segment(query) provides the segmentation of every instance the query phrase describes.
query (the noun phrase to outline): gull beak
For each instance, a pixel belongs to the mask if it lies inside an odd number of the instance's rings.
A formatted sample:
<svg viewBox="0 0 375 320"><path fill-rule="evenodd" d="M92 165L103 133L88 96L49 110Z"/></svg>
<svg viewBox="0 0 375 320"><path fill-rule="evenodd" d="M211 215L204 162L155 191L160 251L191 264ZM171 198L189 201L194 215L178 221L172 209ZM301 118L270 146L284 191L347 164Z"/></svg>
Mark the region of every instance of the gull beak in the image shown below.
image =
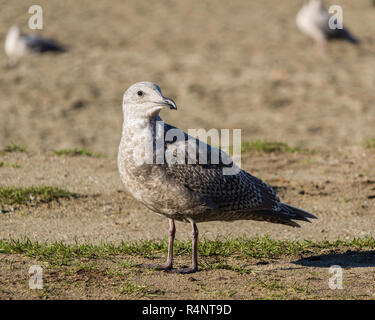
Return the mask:
<svg viewBox="0 0 375 320"><path fill-rule="evenodd" d="M172 110L173 108L173 110L177 110L177 106L175 102L172 99L163 97L162 105L167 107Z"/></svg>

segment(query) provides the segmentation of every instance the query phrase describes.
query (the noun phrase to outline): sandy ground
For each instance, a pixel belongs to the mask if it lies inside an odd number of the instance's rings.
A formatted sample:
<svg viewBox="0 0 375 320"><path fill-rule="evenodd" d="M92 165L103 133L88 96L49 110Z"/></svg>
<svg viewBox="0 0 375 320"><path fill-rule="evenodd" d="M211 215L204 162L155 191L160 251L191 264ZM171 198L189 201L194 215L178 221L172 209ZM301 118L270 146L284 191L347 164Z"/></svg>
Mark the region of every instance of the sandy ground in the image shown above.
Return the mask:
<svg viewBox="0 0 375 320"><path fill-rule="evenodd" d="M54 37L70 48L68 53L58 56L28 57L15 69L2 69L0 80L0 146L5 146L11 141L45 151L52 149L83 147L112 156L116 154L121 131L121 105L123 92L134 82L146 80L158 83L166 95L174 98L180 109L176 112L163 112L164 119L182 128L241 128L243 140L258 139L283 141L292 145L310 147L329 147L358 144L374 136L375 118L374 100L375 70L375 36L373 24L374 8L369 0L337 1L344 7L344 23L363 41L360 48L338 42L330 44L325 57L319 57L312 41L299 32L295 24L295 15L302 1L292 0L281 6L277 0L223 2L219 1L160 1L151 5L147 2L114 0L109 3L89 0L47 1L38 1L44 10L44 24L43 35ZM4 40L7 28L15 22L27 30L28 10L33 1L0 1L2 9L0 23L0 43ZM6 63L6 56L0 53L0 66Z"/></svg>
<svg viewBox="0 0 375 320"><path fill-rule="evenodd" d="M162 112L163 119L182 128L242 128L242 140L274 140L317 151L313 152L270 154L247 153L242 159L242 167L274 186L282 200L314 213L319 219L298 229L250 221L203 223L199 225L200 235L211 239L226 236L251 236L268 234L276 239L349 239L373 234L375 222L375 152L362 146L363 142L375 136L375 58L374 8L368 0L338 1L344 8L344 22L362 41L361 48L338 42L330 44L325 56L318 56L312 41L299 33L295 25L295 16L301 1L294 0L282 5L276 0L223 2L215 1L162 1L158 2L118 1L105 2L84 0L59 1L38 1L44 11L44 35L56 38L70 48L66 54L25 57L16 68L7 69L5 55L0 53L0 150L12 142L27 146L28 153L3 153L0 161L19 164L20 168L0 167L0 186L53 185L78 193L84 197L31 207L0 204L0 239L27 237L33 240L97 243L102 240L118 243L122 240L161 239L167 235L168 221L145 209L124 192L117 170L116 157L122 122L121 104L123 92L135 81L148 80L159 83L165 95L173 98L179 106L178 112ZM42 292L32 292L25 286L28 266L36 261L26 257L0 255L0 298L226 298L248 299L255 298L374 298L374 266L372 253L358 252L354 259L351 253L339 252L306 265L294 263L299 259L289 258L257 265L257 261L245 261L240 263L254 265L254 274L240 275L229 270L205 271L191 277L134 270L122 277L151 287L146 295L122 295L119 281L105 273L109 261L98 261L98 274L78 273L76 280L60 270L49 270L50 287ZM7 28L15 22L26 29L30 1L0 1L0 42L4 41ZM345 291L332 291L327 288L327 265L336 261L346 264ZM105 158L57 157L51 151L63 148L84 148L105 154ZM177 223L177 238L187 238L191 229L187 224ZM178 264L187 263L188 257L178 257ZM180 287L169 286L169 277ZM356 258L363 262L352 264Z"/></svg>
<svg viewBox="0 0 375 320"><path fill-rule="evenodd" d="M76 241L98 243L102 240L118 243L122 240L155 239L162 239L167 236L168 220L150 211L137 202L123 190L115 160L80 157L60 157L48 154L5 153L1 158L4 163L19 163L20 168L0 168L0 181L2 186L26 186L37 185L56 186L85 196L74 200L60 200L60 203L40 204L35 207L2 205L3 209L10 212L1 215L0 238L19 238L25 235L34 240L61 240L72 243ZM300 153L260 154L251 152L243 156L242 165L244 169L261 178L274 187L283 201L311 212L320 218L310 224L302 223L302 228L291 228L286 226L248 221L199 223L200 234L210 239L227 236L253 236L268 233L271 237L281 239L304 239L323 240L347 239L373 234L375 201L375 174L372 170L375 157L375 151L359 147L351 147L332 152ZM177 222L177 236L185 239L190 236L190 225Z"/></svg>
<svg viewBox="0 0 375 320"><path fill-rule="evenodd" d="M118 256L108 260L79 261L76 265L69 267L52 268L44 265L38 260L16 255L0 255L0 299L143 299L148 300L159 299L213 299L358 299L375 299L375 285L375 268L373 252L354 253L349 251L323 254L313 257L308 257L267 260L251 260L225 259L224 263L237 265L247 268L248 273L243 274L228 270L211 270L183 276L179 274L125 267L126 263L142 263L145 259ZM28 284L30 277L28 270L31 265L41 265L43 269L43 290L30 290ZM329 284L330 278L329 267L338 263L342 266L342 289L331 290ZM186 259L178 257L175 262L180 266L186 264ZM156 262L160 263L164 260L157 257ZM155 263L155 259L149 262Z"/></svg>
<svg viewBox="0 0 375 320"><path fill-rule="evenodd" d="M205 266L214 265L219 259L220 263L246 268L246 273L221 269L205 270L192 275L180 275L127 267L143 263L160 263L166 258L162 254L151 260L146 258L130 256L117 256L106 259L81 259L66 267L51 266L47 263L19 255L7 255L0 253L0 298L5 299L375 299L375 287L374 277L375 265L374 252L363 249L323 250L316 253L273 259L253 259L200 257L198 261ZM68 243L100 243L101 241L119 243L123 240L162 239L167 236L167 220L144 208L123 191L114 159L58 157L50 154L16 153L5 153L0 159L6 163L19 163L20 168L0 168L1 186L16 186L49 185L58 186L80 194L80 198L31 206L1 205L3 212L0 217L0 239L28 237L32 240L61 241ZM375 175L372 170L375 157L375 151L359 147L349 147L328 152L302 153L263 154L251 152L243 156L243 167L273 185L283 200L312 212L319 218L310 224L305 223L299 228L248 221L202 223L198 225L201 236L212 239L226 237L269 235L273 238L284 239L336 240L373 235L375 200ZM34 264L44 267L44 290L30 290L28 286L28 268ZM343 290L333 290L329 289L329 268L333 265L340 265L343 269ZM189 238L190 225L177 222L177 239ZM174 266L179 267L189 264L190 256L186 254L177 258Z"/></svg>

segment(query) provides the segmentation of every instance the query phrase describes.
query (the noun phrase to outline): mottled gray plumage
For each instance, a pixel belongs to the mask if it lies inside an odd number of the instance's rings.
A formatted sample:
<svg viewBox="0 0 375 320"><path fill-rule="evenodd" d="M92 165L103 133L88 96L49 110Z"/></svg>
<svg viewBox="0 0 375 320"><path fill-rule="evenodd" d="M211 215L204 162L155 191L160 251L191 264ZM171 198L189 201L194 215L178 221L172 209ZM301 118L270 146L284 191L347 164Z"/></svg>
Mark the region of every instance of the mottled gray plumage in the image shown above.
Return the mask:
<svg viewBox="0 0 375 320"><path fill-rule="evenodd" d="M134 83L124 94L123 108L124 118L122 137L119 148L118 163L120 174L125 187L136 199L155 212L165 216L172 220L191 222L194 230L195 222L215 221L252 220L265 221L293 226L299 226L294 220L306 221L314 216L304 211L281 202L273 189L257 178L242 170L230 159L229 155L214 147L205 144L174 127L163 122L159 116L160 110L165 107L173 109L177 108L173 100L163 97L159 87L149 82ZM178 130L183 139L166 142L163 146L158 146L157 139L160 134L166 135L171 130ZM136 162L137 155L144 154L144 147L147 142L152 147L152 164ZM184 151L182 158L184 163L176 164L170 164L166 159L168 154L179 154ZM228 175L223 175L223 167L237 169L238 174ZM220 154L220 162L215 164L210 161L212 152ZM192 155L188 151L188 144L196 145L196 153ZM199 160L206 152L204 145L207 149L207 163L201 164ZM162 156L165 161L161 164L156 164L157 155ZM196 159L195 163L190 164L189 159Z"/></svg>

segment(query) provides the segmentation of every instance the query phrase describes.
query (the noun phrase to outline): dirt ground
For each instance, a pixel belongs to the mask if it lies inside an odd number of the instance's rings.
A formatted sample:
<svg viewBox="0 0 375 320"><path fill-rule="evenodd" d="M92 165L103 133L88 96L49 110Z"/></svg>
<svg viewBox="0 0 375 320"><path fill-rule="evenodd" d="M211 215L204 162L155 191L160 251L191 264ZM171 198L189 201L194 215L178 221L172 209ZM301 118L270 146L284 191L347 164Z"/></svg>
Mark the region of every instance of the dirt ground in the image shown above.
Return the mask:
<svg viewBox="0 0 375 320"><path fill-rule="evenodd" d="M126 263L136 264L155 261L139 257L118 256L108 259L83 259L75 263L73 267L51 267L40 261L21 255L0 254L0 298L36 299L40 298L61 299L348 299L375 299L375 253L364 249L327 251L323 248L319 253L273 259L255 259L223 258L225 264L246 267L247 273L236 272L232 270L205 270L189 276L126 267ZM66 243L89 243L98 244L102 241L118 244L123 240L162 239L167 236L168 223L166 219L150 212L124 192L117 171L116 161L111 158L100 159L96 158L55 156L50 153L40 154L28 153L5 153L0 159L5 163L18 163L20 168L0 167L1 186L14 186L49 185L58 186L80 194L80 198L31 206L1 205L3 212L0 217L0 239L22 239L25 235L33 241L62 241ZM248 221L202 223L198 225L201 236L209 239L244 236L249 237L268 235L274 239L342 240L372 235L375 222L375 174L372 170L375 157L375 151L359 147L349 147L326 152L266 154L251 152L243 156L243 167L271 184L278 192L282 200L312 212L319 218L310 224L304 222L300 228ZM28 269L32 264L45 265L44 290L29 290L27 285L29 277ZM342 265L344 275L343 290L331 290L328 285L330 275L328 271L331 265ZM190 225L177 222L177 239L189 239ZM190 256L186 254L176 258L176 267L189 264ZM217 261L209 257L200 257L200 264L211 265ZM161 262L166 258L163 254L156 257L156 261ZM131 291L124 291L131 283Z"/></svg>
<svg viewBox="0 0 375 320"><path fill-rule="evenodd" d="M121 105L123 92L134 82L146 80L158 83L166 96L173 98L179 107L177 112L162 112L163 119L181 128L242 128L242 140L281 141L310 151L303 152L267 154L252 152L243 155L242 167L275 187L281 199L315 214L319 219L298 229L250 221L201 223L199 227L200 235L206 238L269 235L274 239L319 240L350 239L374 234L375 216L375 150L363 148L364 141L375 137L375 35L373 25L375 7L367 0L334 2L344 7L344 23L362 40L360 48L338 42L330 43L325 56L317 56L313 42L298 31L295 25L295 15L302 1L291 0L284 5L275 0L223 2L215 1L161 1L155 2L70 0L62 2L40 0L44 15L43 35L56 38L70 49L60 56L50 55L25 57L16 68L7 69L5 54L0 54L0 150L12 143L27 146L27 153L12 152L0 155L0 162L19 164L20 168L0 167L0 186L57 186L85 196L77 199L41 204L34 207L0 205L0 239L28 237L32 240L98 243L102 240L117 243L122 240L163 239L167 236L168 220L147 210L125 193L117 171L116 158L122 123ZM142 270L135 268L121 270L123 261L144 262L142 258L124 257L95 261L95 268L84 268L71 272L62 268L46 269L44 291L28 290L28 266L41 263L25 256L0 254L0 299L72 298L77 299L163 299L218 298L247 299L262 298L323 299L328 298L375 299L374 253L361 250L357 252L321 252L318 260L307 257L289 257L268 261L228 259L229 263L250 266L251 273L240 274L230 270L209 270L186 276ZM26 30L32 1L0 1L0 42L4 41L7 29L16 22ZM344 266L344 290L331 290L328 286L328 267L334 263ZM52 151L64 148L83 148L104 154L102 158L54 156ZM177 238L189 238L190 226L177 222ZM130 280L138 290L130 294L122 288ZM187 264L190 257L177 257L177 265Z"/></svg>
<svg viewBox="0 0 375 320"><path fill-rule="evenodd" d="M34 240L64 241L68 243L81 242L89 242L98 244L102 240L118 243L122 240L160 239L167 237L168 223L166 218L151 212L125 192L119 177L116 160L111 158L97 158L54 156L51 152L43 154L30 153L5 153L0 159L5 163L17 163L21 168L0 167L0 186L16 186L21 187L41 185L46 186L56 186L84 196L77 199L41 204L34 207L7 205L1 205L7 212L1 216L0 238L19 238L25 235ZM242 167L274 187L282 200L313 213L319 218L310 224L302 223L302 228L292 228L275 224L270 224L248 221L200 223L199 228L201 236L211 239L228 236L244 236L251 237L267 233L274 239L342 240L372 235L375 222L375 173L373 169L375 158L375 150L358 147L351 147L327 152L266 154L250 152L242 156ZM177 236L183 239L190 238L190 225L177 222Z"/></svg>
<svg viewBox="0 0 375 320"><path fill-rule="evenodd" d="M350 299L375 299L374 272L375 268L373 252L359 252L361 253L345 252L320 255L316 257L288 259L262 260L251 260L226 259L224 263L233 264L239 264L250 271L243 274L229 270L215 270L203 271L190 275L183 275L143 269L139 268L125 268L126 263L141 263L146 260L126 257L118 257L103 261L81 261L80 265L72 267L50 268L43 266L43 290L30 290L28 285L30 277L28 270L31 265L41 265L40 261L15 255L0 255L0 299L144 299L148 300L159 299L182 299L186 300L195 299ZM342 289L331 290L329 285L330 277L329 266L341 263L343 276ZM187 265L185 259L179 257L175 260L179 266ZM161 263L164 259L158 258L151 263Z"/></svg>
<svg viewBox="0 0 375 320"><path fill-rule="evenodd" d="M335 1L344 7L344 22L363 42L359 48L340 42L331 43L325 57L319 57L312 41L299 32L294 21L302 0L291 0L282 5L276 0L222 2L218 1L159 1L151 5L147 2L114 0L109 2L85 0L51 1L40 0L44 15L43 35L56 38L69 47L71 51L57 57L52 55L25 58L18 67L13 69L2 69L0 80L0 146L7 145L10 141L31 146L36 150L44 150L81 147L115 156L120 137L122 120L121 107L123 93L134 82L148 80L159 84L165 95L173 98L179 107L178 112L163 112L163 119L183 129L194 128L241 128L243 140L260 139L282 141L295 146L328 147L357 144L374 137L375 117L374 101L375 67L375 36L373 24L374 8L369 0ZM29 16L28 9L34 1L1 1L0 42L4 41L6 32L11 24L17 23L26 30ZM0 54L0 65L4 66L6 62L5 54Z"/></svg>

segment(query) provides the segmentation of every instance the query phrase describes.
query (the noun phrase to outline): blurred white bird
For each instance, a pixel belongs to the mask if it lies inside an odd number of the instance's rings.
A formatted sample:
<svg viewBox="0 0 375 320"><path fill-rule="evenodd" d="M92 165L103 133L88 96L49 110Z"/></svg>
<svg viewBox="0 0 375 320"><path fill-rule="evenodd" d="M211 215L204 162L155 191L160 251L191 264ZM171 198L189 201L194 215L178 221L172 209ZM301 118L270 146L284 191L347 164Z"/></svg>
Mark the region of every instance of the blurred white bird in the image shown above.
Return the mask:
<svg viewBox="0 0 375 320"><path fill-rule="evenodd" d="M15 66L18 62L21 57L27 54L32 53L43 53L52 51L53 52L60 53L66 51L64 47L63 47L53 39L47 39L37 35L31 35L22 33L20 28L17 26L12 26L9 30L6 37L5 44L5 52L9 59L8 62L8 66Z"/></svg>
<svg viewBox="0 0 375 320"><path fill-rule="evenodd" d="M297 15L296 20L297 25L301 31L314 39L318 45L318 49L321 53L324 52L326 44L328 40L339 39L346 40L353 44L357 44L360 42L346 29L332 29L329 25L329 21L331 17L325 8L323 0L306 0L303 6L300 10Z"/></svg>

